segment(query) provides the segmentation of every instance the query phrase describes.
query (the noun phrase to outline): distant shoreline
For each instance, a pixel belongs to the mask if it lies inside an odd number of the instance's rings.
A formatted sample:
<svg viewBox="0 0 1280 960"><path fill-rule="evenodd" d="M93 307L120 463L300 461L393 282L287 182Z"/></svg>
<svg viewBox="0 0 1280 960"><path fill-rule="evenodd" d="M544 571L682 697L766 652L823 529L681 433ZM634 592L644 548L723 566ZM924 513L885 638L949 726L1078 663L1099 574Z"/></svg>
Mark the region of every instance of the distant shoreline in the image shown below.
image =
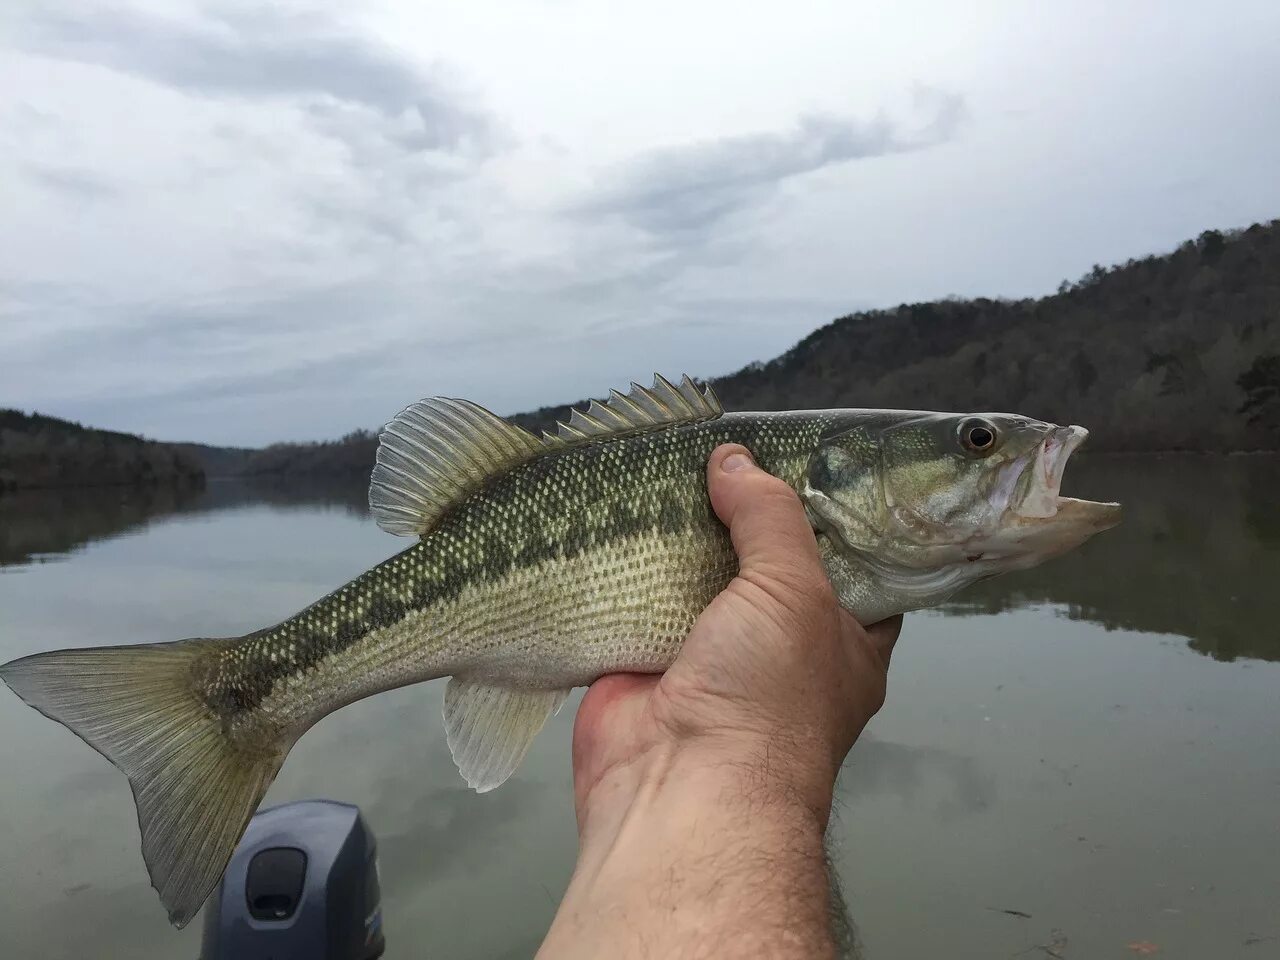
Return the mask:
<svg viewBox="0 0 1280 960"><path fill-rule="evenodd" d="M102 483L75 483L67 482L46 485L0 486L0 497L22 494L70 491L151 490L176 487L192 493L212 483L258 483L273 486L292 481L325 486L340 484L367 483L368 477L351 471L319 472L296 471L289 472L221 473L152 479L139 482L117 481ZM1280 458L1280 450L1212 451L1180 450L1146 451L1085 450L1074 455L1074 460L1129 459L1147 459L1273 457Z"/></svg>
<svg viewBox="0 0 1280 960"><path fill-rule="evenodd" d="M102 482L62 482L46 484L30 484L0 483L0 497L35 492L74 490L152 490L169 488L198 489L203 487L211 480L224 478L212 478L202 474L132 480L122 479ZM224 479L239 479L229 476Z"/></svg>

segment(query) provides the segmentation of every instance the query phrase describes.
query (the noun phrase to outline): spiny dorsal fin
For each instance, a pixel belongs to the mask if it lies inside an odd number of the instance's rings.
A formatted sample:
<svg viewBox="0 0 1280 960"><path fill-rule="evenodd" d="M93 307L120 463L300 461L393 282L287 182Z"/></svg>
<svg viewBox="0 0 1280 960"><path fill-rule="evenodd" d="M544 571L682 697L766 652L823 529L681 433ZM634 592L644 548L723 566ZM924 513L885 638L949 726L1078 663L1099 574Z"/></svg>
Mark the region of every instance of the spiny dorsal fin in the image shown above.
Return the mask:
<svg viewBox="0 0 1280 960"><path fill-rule="evenodd" d="M610 398L603 403L592 399L586 410L572 409L568 423L557 422L558 434L543 434L549 442L573 443L668 426L714 419L722 415L723 410L710 385L700 389L686 374L678 386L655 373L653 387L645 388L632 381L630 393L624 395L616 390L610 391Z"/></svg>
<svg viewBox="0 0 1280 960"><path fill-rule="evenodd" d="M422 535L454 505L481 487L488 478L533 458L548 448L543 440L469 401L446 398L429 398L410 405L385 426L380 437L369 493L370 510L381 528L396 535Z"/></svg>
<svg viewBox="0 0 1280 960"><path fill-rule="evenodd" d="M591 401L586 410L573 409L568 423L558 423L558 434L545 433L541 439L470 401L433 397L410 405L385 426L380 437L368 498L374 518L385 531L398 535L423 535L450 509L477 490L489 479L549 451L583 443L719 417L724 411L710 387L700 388L686 375L677 387L656 373L652 388L645 388L633 383L629 394L612 391L608 402Z"/></svg>

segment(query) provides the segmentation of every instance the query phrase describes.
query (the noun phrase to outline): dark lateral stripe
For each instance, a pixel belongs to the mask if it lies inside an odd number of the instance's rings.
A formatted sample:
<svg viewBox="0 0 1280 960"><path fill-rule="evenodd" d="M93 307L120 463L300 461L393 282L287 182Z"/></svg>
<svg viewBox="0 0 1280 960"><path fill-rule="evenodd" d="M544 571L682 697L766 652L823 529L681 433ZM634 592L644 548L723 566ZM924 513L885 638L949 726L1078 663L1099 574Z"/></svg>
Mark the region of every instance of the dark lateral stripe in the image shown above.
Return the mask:
<svg viewBox="0 0 1280 960"><path fill-rule="evenodd" d="M731 415L715 421L579 447L541 457L501 477L463 503L422 540L275 627L248 636L245 643L230 652L205 692L210 706L228 716L257 707L280 679L308 671L324 660L347 649L372 631L393 625L412 612L456 598L469 583L498 581L512 570L554 559L569 559L622 538L645 532L678 533L704 528L709 536L725 536L706 499L704 469L709 452L722 442L740 442L752 450L765 468L778 474L793 473L815 446L830 417L789 415L758 416Z"/></svg>

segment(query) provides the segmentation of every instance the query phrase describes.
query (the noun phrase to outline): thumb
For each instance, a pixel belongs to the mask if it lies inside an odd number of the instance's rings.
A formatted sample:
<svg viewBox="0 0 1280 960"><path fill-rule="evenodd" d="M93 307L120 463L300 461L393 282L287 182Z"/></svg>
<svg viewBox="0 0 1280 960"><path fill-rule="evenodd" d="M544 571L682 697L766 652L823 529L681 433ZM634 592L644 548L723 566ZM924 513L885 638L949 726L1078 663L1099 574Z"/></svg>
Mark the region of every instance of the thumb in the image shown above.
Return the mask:
<svg viewBox="0 0 1280 960"><path fill-rule="evenodd" d="M740 574L753 578L759 577L806 592L826 583L826 575L820 561L814 534L799 498L787 483L759 468L747 449L734 443L716 447L709 460L707 475L710 498L716 514L727 527L739 560Z"/></svg>

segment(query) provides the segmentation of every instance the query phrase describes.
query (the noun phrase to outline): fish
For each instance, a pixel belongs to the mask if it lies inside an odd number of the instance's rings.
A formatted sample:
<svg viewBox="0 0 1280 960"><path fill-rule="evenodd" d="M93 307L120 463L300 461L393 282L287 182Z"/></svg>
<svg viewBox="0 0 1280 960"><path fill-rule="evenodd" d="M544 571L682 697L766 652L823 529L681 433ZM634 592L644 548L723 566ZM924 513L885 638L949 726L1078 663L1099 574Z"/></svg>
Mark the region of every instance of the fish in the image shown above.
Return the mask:
<svg viewBox="0 0 1280 960"><path fill-rule="evenodd" d="M737 573L737 557L708 499L705 470L709 453L723 442L743 444L762 468L785 480L802 500L837 600L863 624L938 604L969 583L1061 555L1119 521L1120 506L1060 496L1063 468L1088 431L1014 415L853 409L726 413L710 386L656 377L652 386L613 390L539 436L467 400L434 397L410 405L383 427L368 492L372 517L388 533L416 538L411 545L288 619L246 635L41 652L0 666L0 676L27 704L69 728L127 775L136 803L142 851L153 887L176 927L190 922L219 880L238 840L293 744L317 721L351 702L397 687L448 676L442 722L449 750L466 784L483 793L510 778L540 729L573 689L612 672L660 673L672 663L697 616Z"/></svg>

